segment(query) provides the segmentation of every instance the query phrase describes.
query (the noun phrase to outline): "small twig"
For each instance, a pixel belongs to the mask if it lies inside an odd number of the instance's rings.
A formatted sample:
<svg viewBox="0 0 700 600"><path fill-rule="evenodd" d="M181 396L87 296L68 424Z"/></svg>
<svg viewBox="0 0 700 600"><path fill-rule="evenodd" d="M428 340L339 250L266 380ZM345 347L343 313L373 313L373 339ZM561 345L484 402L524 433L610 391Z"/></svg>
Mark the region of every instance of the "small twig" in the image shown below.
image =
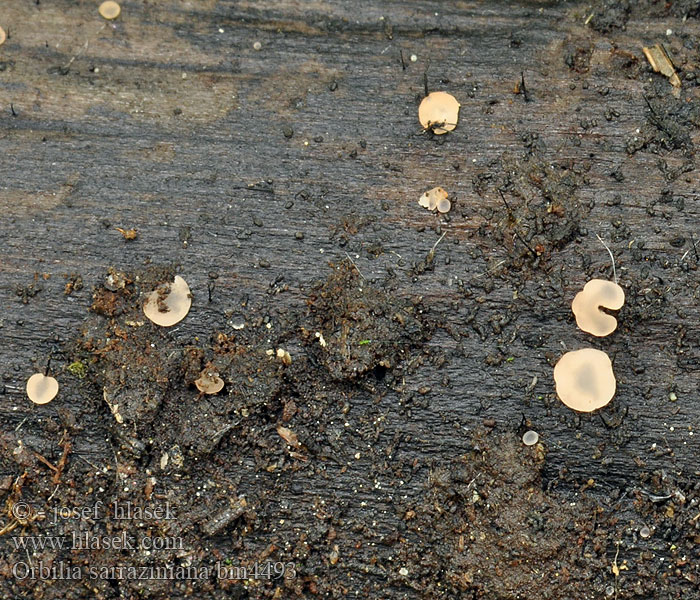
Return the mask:
<svg viewBox="0 0 700 600"><path fill-rule="evenodd" d="M606 249L608 252L611 258L615 284L619 283L618 282L616 271L615 262L614 257L612 252L605 242L603 240L597 233L596 236L597 238Z"/></svg>
<svg viewBox="0 0 700 600"><path fill-rule="evenodd" d="M58 471L57 467L56 467L50 463L47 459L38 453L38 452L34 451L33 454L34 452L35 457L48 467L55 473Z"/></svg>
<svg viewBox="0 0 700 600"><path fill-rule="evenodd" d="M361 272L353 260L347 252L345 252L346 256L350 261L354 267L357 271L360 276L363 280L365 279Z"/></svg>
<svg viewBox="0 0 700 600"><path fill-rule="evenodd" d="M521 91L523 95L525 102L529 102L530 98L527 89L524 78L524 73L525 72L521 71Z"/></svg>
<svg viewBox="0 0 700 600"><path fill-rule="evenodd" d="M52 499L55 495L59 488L59 485L57 484L54 490L51 495L47 498L46 503L48 504Z"/></svg>
<svg viewBox="0 0 700 600"><path fill-rule="evenodd" d="M81 48L75 55L71 57L67 64L62 68L68 69L72 64L75 60L78 57L88 48L90 40L89 37ZM94 40L100 34L105 27L106 27L107 23L103 23L99 30L95 33Z"/></svg>
<svg viewBox="0 0 700 600"><path fill-rule="evenodd" d="M440 237L435 243L431 249L428 254L428 262L432 261L434 256L436 247L445 236L447 232L444 232Z"/></svg>
<svg viewBox="0 0 700 600"><path fill-rule="evenodd" d="M539 255L521 235L514 225L514 233L516 237L520 240L536 259ZM515 224L517 224L510 208L510 206L506 200L502 190L498 189L499 193L502 200L508 212L509 218L513 220Z"/></svg>
<svg viewBox="0 0 700 600"><path fill-rule="evenodd" d="M63 443L63 452L61 457L58 462L56 471L52 480L54 484L59 484L61 476L66 466L68 457L72 446L70 440L64 440Z"/></svg>
<svg viewBox="0 0 700 600"><path fill-rule="evenodd" d="M698 252L692 231L690 234L691 240L693 247L694 252L696 257L696 260L700 260L700 255L699 257Z"/></svg>

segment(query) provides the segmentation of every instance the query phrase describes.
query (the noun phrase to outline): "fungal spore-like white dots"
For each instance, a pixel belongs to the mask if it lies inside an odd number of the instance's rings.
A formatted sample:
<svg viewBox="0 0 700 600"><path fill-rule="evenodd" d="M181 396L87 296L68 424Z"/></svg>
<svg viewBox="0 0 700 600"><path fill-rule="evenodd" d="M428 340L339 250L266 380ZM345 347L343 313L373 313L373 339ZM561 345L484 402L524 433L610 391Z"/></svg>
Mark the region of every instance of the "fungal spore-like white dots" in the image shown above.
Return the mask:
<svg viewBox="0 0 700 600"><path fill-rule="evenodd" d="M419 106L418 116L422 127L426 130L430 130L437 135L441 135L446 133L455 129L458 119L460 104L451 94L441 91L437 91L429 94L424 98Z"/></svg>
<svg viewBox="0 0 700 600"><path fill-rule="evenodd" d="M55 378L39 373L34 373L28 380L26 386L27 397L36 404L45 404L54 399L58 392L59 388L58 382Z"/></svg>
<svg viewBox="0 0 700 600"><path fill-rule="evenodd" d="M189 312L192 301L190 289L185 280L177 274L172 283L165 283L148 295L143 307L143 311L146 317L157 325L164 327L169 327L181 321Z"/></svg>

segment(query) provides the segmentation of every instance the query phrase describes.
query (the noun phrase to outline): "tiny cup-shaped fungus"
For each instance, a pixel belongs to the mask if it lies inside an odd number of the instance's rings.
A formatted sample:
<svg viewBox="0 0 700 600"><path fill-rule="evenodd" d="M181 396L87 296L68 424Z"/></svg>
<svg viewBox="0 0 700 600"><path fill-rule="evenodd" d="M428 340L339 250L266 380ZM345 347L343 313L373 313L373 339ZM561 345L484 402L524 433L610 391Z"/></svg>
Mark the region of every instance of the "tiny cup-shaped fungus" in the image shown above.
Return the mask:
<svg viewBox="0 0 700 600"><path fill-rule="evenodd" d="M159 326L168 327L177 323L183 319L190 310L192 299L189 287L184 279L179 276L175 276L173 283L162 284L159 288L149 294L143 306L143 311L146 317Z"/></svg>
<svg viewBox="0 0 700 600"><path fill-rule="evenodd" d="M119 4L112 0L106 0L99 6L98 11L100 15L104 18L108 20L112 20L117 18L121 12L121 8Z"/></svg>
<svg viewBox="0 0 700 600"><path fill-rule="evenodd" d="M222 390L224 386L224 382L216 371L206 369L201 372L199 379L195 380L195 385L200 392L207 394L216 394Z"/></svg>
<svg viewBox="0 0 700 600"><path fill-rule="evenodd" d="M419 204L430 211L437 209L441 212L445 212L449 211L450 203L447 199L448 195L447 191L443 188L438 186L423 193L419 199Z"/></svg>
<svg viewBox="0 0 700 600"><path fill-rule="evenodd" d="M40 373L36 373L28 379L26 386L27 397L36 404L45 404L51 401L57 395L59 388L58 381L54 378Z"/></svg>
<svg viewBox="0 0 700 600"><path fill-rule="evenodd" d="M6 40L6 34L3 28L1 26L0 28L0 47Z"/></svg>
<svg viewBox="0 0 700 600"><path fill-rule="evenodd" d="M561 401L571 409L582 412L591 412L608 404L614 396L616 388L616 382L610 359L606 353L596 349L587 348L568 352L558 361L554 368L554 376L557 394Z"/></svg>
<svg viewBox="0 0 700 600"><path fill-rule="evenodd" d="M599 279L594 279L586 283L582 291L577 294L572 303L572 310L575 316L578 327L584 331L598 337L603 337L612 333L617 328L617 320L613 316L600 311L601 307L611 310L619 310L625 302L625 295L623 289L617 284L610 281Z"/></svg>
<svg viewBox="0 0 700 600"><path fill-rule="evenodd" d="M449 93L441 91L437 91L429 94L424 98L419 106L418 116L421 124L425 130L432 130L433 133L439 135L444 134L455 129L458 121L458 116L460 105L458 101Z"/></svg>
<svg viewBox="0 0 700 600"><path fill-rule="evenodd" d="M539 434L532 430L528 430L523 434L522 438L523 444L527 446L531 446L535 444L539 441Z"/></svg>

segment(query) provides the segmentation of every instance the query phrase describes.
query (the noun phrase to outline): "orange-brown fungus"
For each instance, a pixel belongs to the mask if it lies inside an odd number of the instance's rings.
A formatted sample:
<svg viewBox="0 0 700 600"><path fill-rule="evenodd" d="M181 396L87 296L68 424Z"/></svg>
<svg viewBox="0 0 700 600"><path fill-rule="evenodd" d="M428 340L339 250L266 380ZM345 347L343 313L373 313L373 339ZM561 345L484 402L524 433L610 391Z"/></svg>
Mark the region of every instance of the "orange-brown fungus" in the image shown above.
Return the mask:
<svg viewBox="0 0 700 600"><path fill-rule="evenodd" d="M54 378L40 373L36 373L29 378L26 385L26 392L30 400L36 404L45 404L51 401L57 395L59 388L58 381Z"/></svg>
<svg viewBox="0 0 700 600"><path fill-rule="evenodd" d="M581 292L577 294L572 303L572 310L575 316L578 327L584 331L598 337L603 337L612 333L617 328L617 320L612 316L601 311L601 307L611 310L619 310L625 302L625 295L623 289L617 284L607 280L593 279L586 284Z"/></svg>
<svg viewBox="0 0 700 600"><path fill-rule="evenodd" d="M439 91L428 94L421 102L418 113L419 120L424 129L433 131L433 133L440 135L448 132L454 130L457 124L460 105L456 99L450 94L446 92Z"/></svg>
<svg viewBox="0 0 700 600"><path fill-rule="evenodd" d="M185 280L179 276L175 276L173 283L162 284L159 288L148 294L147 299L143 307L143 311L146 317L159 326L168 327L180 322L189 312L192 301L191 292Z"/></svg>
<svg viewBox="0 0 700 600"><path fill-rule="evenodd" d="M112 0L107 0L100 5L98 10L100 15L104 18L108 20L112 20L117 18L121 12L121 8L119 4Z"/></svg>
<svg viewBox="0 0 700 600"><path fill-rule="evenodd" d="M574 410L582 412L591 412L608 404L614 396L616 388L616 382L610 359L606 353L596 349L587 348L566 353L555 365L554 374L557 395L564 404Z"/></svg>

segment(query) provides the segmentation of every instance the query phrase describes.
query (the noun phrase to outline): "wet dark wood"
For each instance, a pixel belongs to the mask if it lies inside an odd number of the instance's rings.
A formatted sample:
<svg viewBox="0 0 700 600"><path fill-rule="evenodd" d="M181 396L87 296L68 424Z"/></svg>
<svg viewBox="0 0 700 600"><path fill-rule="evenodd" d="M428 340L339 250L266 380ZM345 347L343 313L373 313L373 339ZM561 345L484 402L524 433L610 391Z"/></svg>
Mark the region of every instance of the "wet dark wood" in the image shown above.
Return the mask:
<svg viewBox="0 0 700 600"><path fill-rule="evenodd" d="M354 465L336 478L304 478L298 489L286 489L277 501L304 504L329 496L349 514L391 532L396 528L396 497L403 508L423 494L431 467L471 449L471 433L491 419L499 431L517 434L526 419L549 449L544 472L564 498L590 478L600 498L644 487L640 475L663 469L673 481L697 478L700 355L699 202L693 149L627 152L651 112L644 96L667 83L645 64L641 46L663 41L686 58L682 73L697 70L679 34L696 43L697 20L632 17L625 30L602 34L586 26L587 3L402 2L124 2L122 17L105 25L91 2L9 2L0 13L10 37L0 49L0 334L2 338L0 416L5 432L19 429L24 443L44 453L61 451L42 435L38 418L57 409L29 407L23 395L24 380L56 346L75 337L85 321L93 289L110 267L133 271L148 264L175 264L195 293L194 309L174 335L185 341L223 328L243 297L277 315L303 308L311 283L330 274L329 263L352 259L366 282L403 299L421 296L437 329L424 349L428 358L406 378L404 391L389 393L375 406L371 395L359 396L350 414L340 462ZM530 148L540 163L577 174L570 202L579 204L582 235L547 248L536 266L525 256L496 189L507 155L520 156ZM577 416L560 404L553 393L552 365L565 350L587 346L603 349L612 355L619 388L612 406L599 414ZM576 329L569 301L591 275L611 277L610 258L595 234L608 241L629 300L610 339L594 340ZM426 76L429 89L448 89L462 104L458 129L439 140L423 133L416 118ZM91 425L74 446L98 465L113 463L112 449L105 441L109 411L86 414L77 401L71 408ZM437 184L448 190L454 205L448 219L428 213L416 203L421 193ZM394 454L417 470L405 483L376 477L377 456ZM355 581L381 582L383 570L359 561ZM417 275L411 265L422 260L443 234L431 268ZM85 288L66 296L67 276L80 274ZM290 529L305 530L309 512L288 517ZM683 82L682 97L697 102L695 79ZM419 597L395 582L385 597ZM206 301L210 271L218 274L212 303ZM666 176L668 170L690 163L690 170L674 180ZM127 242L115 228L137 229L139 239ZM491 177L483 192L474 182L481 173ZM289 289L272 297L268 293L273 282ZM690 145L698 140L698 129L687 124ZM532 204L548 201L535 187ZM515 93L522 78L528 94Z"/></svg>

